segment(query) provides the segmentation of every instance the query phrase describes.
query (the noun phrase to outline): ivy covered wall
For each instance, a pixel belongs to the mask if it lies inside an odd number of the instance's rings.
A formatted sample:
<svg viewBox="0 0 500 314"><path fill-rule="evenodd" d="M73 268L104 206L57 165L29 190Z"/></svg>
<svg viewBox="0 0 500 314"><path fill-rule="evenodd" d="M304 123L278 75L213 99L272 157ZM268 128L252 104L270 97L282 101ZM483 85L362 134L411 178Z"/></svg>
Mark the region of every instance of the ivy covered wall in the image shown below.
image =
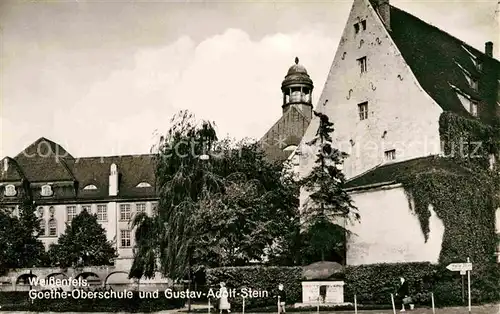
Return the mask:
<svg viewBox="0 0 500 314"><path fill-rule="evenodd" d="M496 252L498 241L495 229L495 211L499 206L500 182L498 172L498 163L494 168L490 169L491 156L495 156L498 161L500 142L500 128L496 125L487 125L477 120L468 119L449 112L444 112L440 118L440 135L444 150L444 156L430 160L429 168L406 172L398 176L397 181L403 184L411 206L417 215L421 225L422 231L427 240L429 232L429 221L430 215L429 206L432 206L438 217L443 221L445 228L440 256L440 263L445 264L450 262L465 261L468 256L473 262L483 265L491 265L496 264ZM439 160L444 158L454 162L445 167Z"/></svg>

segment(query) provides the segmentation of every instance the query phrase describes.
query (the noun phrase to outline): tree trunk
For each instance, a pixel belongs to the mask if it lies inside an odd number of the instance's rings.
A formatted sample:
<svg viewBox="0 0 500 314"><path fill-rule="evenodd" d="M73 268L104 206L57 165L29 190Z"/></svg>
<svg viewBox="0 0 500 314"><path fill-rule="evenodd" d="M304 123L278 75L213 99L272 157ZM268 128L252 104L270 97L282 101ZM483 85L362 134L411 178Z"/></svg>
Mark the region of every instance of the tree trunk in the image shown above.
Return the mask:
<svg viewBox="0 0 500 314"><path fill-rule="evenodd" d="M323 261L324 263L325 259L324 254L324 250L321 250L321 261Z"/></svg>

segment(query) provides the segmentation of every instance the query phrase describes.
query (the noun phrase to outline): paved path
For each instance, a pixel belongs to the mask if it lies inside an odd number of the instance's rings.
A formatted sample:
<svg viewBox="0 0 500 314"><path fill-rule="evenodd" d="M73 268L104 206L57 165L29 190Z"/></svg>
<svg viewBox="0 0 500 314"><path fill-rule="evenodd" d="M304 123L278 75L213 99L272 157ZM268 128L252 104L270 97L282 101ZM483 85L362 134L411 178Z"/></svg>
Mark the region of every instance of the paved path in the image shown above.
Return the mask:
<svg viewBox="0 0 500 314"><path fill-rule="evenodd" d="M473 306L472 309L471 314L500 314L500 304L493 305ZM469 314L467 307L451 307L447 308L435 308L435 314ZM396 311L397 314L434 314L431 308L417 308L413 310L406 310L406 312L402 312ZM358 310L358 314L393 314L393 312L390 308L390 310ZM354 310L349 311L321 311L320 314L355 314ZM316 311L305 311L303 312L289 312L286 314L316 314ZM275 312L261 313L249 312L247 314L278 314ZM192 307L198 310L202 307L198 305ZM178 312L187 313L187 309L183 309ZM231 314L242 314L237 312L231 312ZM210 311L214 314L218 314L218 312ZM198 314L201 313L197 311Z"/></svg>

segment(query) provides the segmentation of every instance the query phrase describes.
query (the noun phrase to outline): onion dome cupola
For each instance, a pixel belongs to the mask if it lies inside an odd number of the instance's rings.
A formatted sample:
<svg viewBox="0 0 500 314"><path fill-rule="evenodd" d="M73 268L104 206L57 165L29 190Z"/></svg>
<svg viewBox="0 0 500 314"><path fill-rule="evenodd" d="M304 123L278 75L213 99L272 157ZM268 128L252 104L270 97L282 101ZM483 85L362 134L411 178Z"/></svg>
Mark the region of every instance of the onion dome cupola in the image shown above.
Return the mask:
<svg viewBox="0 0 500 314"><path fill-rule="evenodd" d="M304 66L299 63L299 58L295 57L295 64L290 67L281 87L283 94L283 113L287 111L293 105L303 112L306 116L311 117L312 115L312 100L313 82L309 76Z"/></svg>

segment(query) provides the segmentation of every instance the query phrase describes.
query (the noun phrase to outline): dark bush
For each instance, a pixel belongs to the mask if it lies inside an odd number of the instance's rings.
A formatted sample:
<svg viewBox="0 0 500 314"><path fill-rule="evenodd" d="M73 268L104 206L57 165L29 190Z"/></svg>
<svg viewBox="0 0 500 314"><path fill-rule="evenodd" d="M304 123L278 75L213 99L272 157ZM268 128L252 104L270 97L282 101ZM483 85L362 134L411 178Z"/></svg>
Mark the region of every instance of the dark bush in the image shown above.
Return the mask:
<svg viewBox="0 0 500 314"><path fill-rule="evenodd" d="M427 305L428 301L428 293L431 289L426 289L426 286L430 286L430 282L435 269L435 267L429 263L399 263L395 264L378 264L354 266L347 267L345 271L346 283L344 293L346 302L353 302L355 293L359 304L391 304L390 293L395 294L399 284L399 278L404 277L408 282L411 294L417 297L415 302L422 305Z"/></svg>
<svg viewBox="0 0 500 314"><path fill-rule="evenodd" d="M206 274L207 282L215 292L219 289L218 283L225 282L228 289L236 289L236 292L240 292L244 288L250 288L259 291L267 291L268 297L247 298L245 301L245 308L254 308L259 307L274 306L277 301L277 292L279 283L283 284L287 295L287 304L292 304L297 302L301 302L301 295L302 267L270 267L252 266L250 267L225 267L208 269ZM242 309L242 297L238 296L229 300L233 308ZM213 301L218 302L218 300L211 300Z"/></svg>

